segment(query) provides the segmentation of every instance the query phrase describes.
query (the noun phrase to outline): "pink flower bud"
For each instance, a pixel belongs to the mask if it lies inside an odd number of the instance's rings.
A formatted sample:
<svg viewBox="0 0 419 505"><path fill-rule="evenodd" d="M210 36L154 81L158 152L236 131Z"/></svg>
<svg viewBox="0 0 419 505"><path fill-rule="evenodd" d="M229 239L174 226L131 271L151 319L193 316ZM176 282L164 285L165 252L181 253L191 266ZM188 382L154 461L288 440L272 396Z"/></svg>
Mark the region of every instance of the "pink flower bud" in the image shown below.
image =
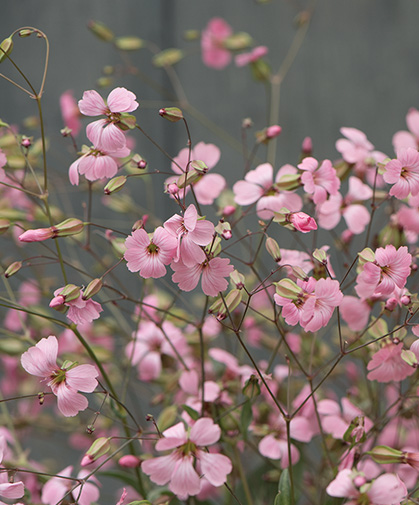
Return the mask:
<svg viewBox="0 0 419 505"><path fill-rule="evenodd" d="M386 301L385 308L390 311L393 311L397 306L397 300L395 297L391 297Z"/></svg>
<svg viewBox="0 0 419 505"><path fill-rule="evenodd" d="M179 189L176 183L172 183L167 186L167 192L172 195L177 195L179 193Z"/></svg>
<svg viewBox="0 0 419 505"><path fill-rule="evenodd" d="M95 461L95 458L93 456L89 455L86 454L82 459L80 465L83 467L87 466L91 464Z"/></svg>
<svg viewBox="0 0 419 505"><path fill-rule="evenodd" d="M273 125L269 127L268 127L266 131L266 137L269 139L279 136L282 131L282 127L281 127L278 125Z"/></svg>
<svg viewBox="0 0 419 505"><path fill-rule="evenodd" d="M124 455L126 456L122 456L119 460L118 463L121 467L130 468L135 468L140 466L141 464L141 459L133 455Z"/></svg>
<svg viewBox="0 0 419 505"><path fill-rule="evenodd" d="M50 228L42 228L38 229L28 230L22 234L18 237L21 242L32 242L43 241L54 237L54 231Z"/></svg>
<svg viewBox="0 0 419 505"><path fill-rule="evenodd" d="M403 295L400 300L402 304L403 305L407 306L408 305L411 303L411 297L407 295Z"/></svg>
<svg viewBox="0 0 419 505"><path fill-rule="evenodd" d="M232 237L232 233L231 230L224 230L222 233L222 237L226 240L228 240Z"/></svg>
<svg viewBox="0 0 419 505"><path fill-rule="evenodd" d="M228 205L223 208L222 213L224 216L228 216L232 215L236 211L236 207L233 205Z"/></svg>
<svg viewBox="0 0 419 505"><path fill-rule="evenodd" d="M145 160L141 159L137 164L137 167L140 169L145 169L147 166L147 162Z"/></svg>
<svg viewBox="0 0 419 505"><path fill-rule="evenodd" d="M289 218L289 222L293 225L295 229L303 233L307 233L312 230L316 230L317 226L316 222L313 218L302 212L298 212L296 213L290 214Z"/></svg>
<svg viewBox="0 0 419 505"><path fill-rule="evenodd" d="M59 296L55 296L50 302L49 306L54 309L61 308L64 304L65 302L65 298L61 295L57 295Z"/></svg>
<svg viewBox="0 0 419 505"><path fill-rule="evenodd" d="M29 148L32 144L31 139L29 138L23 138L21 142L22 147Z"/></svg>
<svg viewBox="0 0 419 505"><path fill-rule="evenodd" d="M313 148L312 144L312 140L311 137L307 136L308 137L305 137L302 143L302 152L306 155L310 155L312 152L312 148Z"/></svg>

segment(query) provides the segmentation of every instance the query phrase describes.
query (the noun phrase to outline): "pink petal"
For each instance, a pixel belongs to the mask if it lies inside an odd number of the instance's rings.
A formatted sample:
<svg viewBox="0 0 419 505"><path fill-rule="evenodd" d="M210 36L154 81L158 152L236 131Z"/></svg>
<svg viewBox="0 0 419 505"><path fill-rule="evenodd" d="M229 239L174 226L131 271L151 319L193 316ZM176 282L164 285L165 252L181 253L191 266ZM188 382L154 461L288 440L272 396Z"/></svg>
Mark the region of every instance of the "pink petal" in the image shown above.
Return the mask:
<svg viewBox="0 0 419 505"><path fill-rule="evenodd" d="M66 372L66 381L69 387L73 388L79 391L86 392L93 392L97 386L97 382L96 378L99 374L95 366L87 364L79 365L67 371Z"/></svg>
<svg viewBox="0 0 419 505"><path fill-rule="evenodd" d="M31 374L40 377L48 377L57 367L56 361L58 350L58 342L55 336L49 336L51 337L41 339L35 346L28 349L21 357L21 363L24 369Z"/></svg>
<svg viewBox="0 0 419 505"><path fill-rule="evenodd" d="M135 94L122 87L118 87L111 91L108 96L107 101L107 105L111 112L120 113L127 112L131 112L137 109L139 105L136 101L136 97Z"/></svg>
<svg viewBox="0 0 419 505"><path fill-rule="evenodd" d="M227 480L227 476L232 470L232 464L229 458L223 455L214 453L207 453L203 451L199 451L198 456L201 466L201 470L203 475L213 486L217 487L223 485Z"/></svg>
<svg viewBox="0 0 419 505"><path fill-rule="evenodd" d="M84 411L88 406L88 400L82 395L78 393L74 390L70 388L63 382L53 391L57 396L57 404L58 408L63 415L67 417L73 417L77 415L79 411Z"/></svg>
<svg viewBox="0 0 419 505"><path fill-rule="evenodd" d="M201 481L193 466L193 458L190 456L184 456L178 464L174 471L168 488L181 499L185 499L189 496L194 496L199 493L201 486Z"/></svg>
<svg viewBox="0 0 419 505"><path fill-rule="evenodd" d="M212 445L218 441L221 435L221 430L219 426L213 422L212 418L199 418L196 422L192 428L190 434L190 440L197 445L202 446Z"/></svg>
<svg viewBox="0 0 419 505"><path fill-rule="evenodd" d="M176 465L179 460L179 455L175 452L169 455L143 461L141 465L141 469L145 474L149 476L151 481L159 485L164 485L168 483L172 477L172 475Z"/></svg>
<svg viewBox="0 0 419 505"><path fill-rule="evenodd" d="M106 111L106 106L102 97L94 90L88 90L83 93L83 97L78 103L79 109L82 114L89 116L96 116L104 114Z"/></svg>

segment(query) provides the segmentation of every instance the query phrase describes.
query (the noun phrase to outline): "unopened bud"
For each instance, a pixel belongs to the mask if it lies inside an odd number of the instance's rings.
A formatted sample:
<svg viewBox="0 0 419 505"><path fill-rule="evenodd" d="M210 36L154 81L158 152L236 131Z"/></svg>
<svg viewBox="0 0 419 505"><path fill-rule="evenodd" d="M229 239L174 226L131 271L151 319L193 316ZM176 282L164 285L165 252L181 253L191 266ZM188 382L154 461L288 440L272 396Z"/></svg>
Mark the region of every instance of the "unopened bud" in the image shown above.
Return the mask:
<svg viewBox="0 0 419 505"><path fill-rule="evenodd" d="M245 276L236 270L232 270L234 271L229 274L229 276L231 280L234 284L236 288L240 290L244 288L245 284Z"/></svg>
<svg viewBox="0 0 419 505"><path fill-rule="evenodd" d="M279 180L274 185L275 188L282 191L291 191L297 189L301 184L301 175L297 173L298 174L290 174L282 175Z"/></svg>
<svg viewBox="0 0 419 505"><path fill-rule="evenodd" d="M400 299L401 304L406 306L409 305L411 302L411 297L408 295L403 295Z"/></svg>
<svg viewBox="0 0 419 505"><path fill-rule="evenodd" d="M223 41L223 45L225 49L236 51L246 49L251 46L253 42L252 37L248 34L244 32L240 32L235 34L234 34L229 37Z"/></svg>
<svg viewBox="0 0 419 505"><path fill-rule="evenodd" d="M401 463L403 460L403 453L400 451L387 446L381 445L375 447L370 451L365 454L369 454L376 463L382 464Z"/></svg>
<svg viewBox="0 0 419 505"><path fill-rule="evenodd" d="M313 146L311 137L307 136L308 137L305 137L302 143L302 153L306 156L310 156L312 153Z"/></svg>
<svg viewBox="0 0 419 505"><path fill-rule="evenodd" d="M225 216L229 216L235 213L236 209L237 208L233 205L227 205L223 208L222 213Z"/></svg>
<svg viewBox="0 0 419 505"><path fill-rule="evenodd" d="M22 262L20 261L16 261L9 265L4 274L6 278L8 278L12 276L18 272L22 267Z"/></svg>
<svg viewBox="0 0 419 505"><path fill-rule="evenodd" d="M111 179L106 185L104 189L104 193L107 195L120 191L124 186L126 184L127 178L126 176L118 176L116 177Z"/></svg>
<svg viewBox="0 0 419 505"><path fill-rule="evenodd" d="M189 41L194 41L199 39L200 37L200 31L195 29L188 29L190 30L186 30L183 35L184 40Z"/></svg>
<svg viewBox="0 0 419 505"><path fill-rule="evenodd" d="M137 167L140 169L145 169L147 166L147 162L143 159L141 159L141 160L137 162Z"/></svg>
<svg viewBox="0 0 419 505"><path fill-rule="evenodd" d="M26 37L30 36L33 32L33 30L31 29L23 29L18 32L19 37L25 38Z"/></svg>
<svg viewBox="0 0 419 505"><path fill-rule="evenodd" d="M177 179L176 184L178 188L182 189L196 182L201 179L202 175L202 174L198 173L195 169L192 169L187 172L184 173Z"/></svg>
<svg viewBox="0 0 419 505"><path fill-rule="evenodd" d="M145 46L144 45L144 41L141 39L135 36L127 36L123 37L117 37L114 42L116 47L121 50L126 51L132 51L140 49Z"/></svg>
<svg viewBox="0 0 419 505"><path fill-rule="evenodd" d="M310 279L309 278L307 274L301 267L297 266L293 266L291 267L293 275L298 279L302 280L302 281L306 282Z"/></svg>
<svg viewBox="0 0 419 505"><path fill-rule="evenodd" d="M53 230L50 228L42 228L40 229L36 229L28 230L23 233L18 237L20 242L34 242L43 241L55 237Z"/></svg>
<svg viewBox="0 0 419 505"><path fill-rule="evenodd" d="M172 184L168 184L166 188L167 193L168 193L173 196L178 194L180 189L177 185L176 183L170 183Z"/></svg>
<svg viewBox="0 0 419 505"><path fill-rule="evenodd" d="M215 228L215 231L219 234L225 239L227 240L231 238L232 236L231 227L230 223L222 220L221 219Z"/></svg>
<svg viewBox="0 0 419 505"><path fill-rule="evenodd" d="M84 226L84 222L74 218L70 218L56 225L51 227L51 229L54 233L54 237L62 237L71 236L79 233L83 231Z"/></svg>
<svg viewBox="0 0 419 505"><path fill-rule="evenodd" d="M360 252L359 251L358 255L363 262L371 262L375 261L375 255L374 251L370 248L365 248Z"/></svg>
<svg viewBox="0 0 419 505"><path fill-rule="evenodd" d="M314 259L315 259L321 263L323 264L327 264L327 255L325 250L323 249L315 249L312 255Z"/></svg>
<svg viewBox="0 0 419 505"><path fill-rule="evenodd" d="M126 456L122 456L119 460L118 463L121 467L128 468L135 468L140 466L142 461L141 459L133 455L124 455Z"/></svg>
<svg viewBox="0 0 419 505"><path fill-rule="evenodd" d="M182 50L175 48L170 48L165 50L164 50L157 54L153 57L152 61L155 66L159 68L171 66L179 62L184 56L184 54Z"/></svg>
<svg viewBox="0 0 419 505"><path fill-rule="evenodd" d="M243 291L239 289L232 289L227 295L221 305L219 309L216 318L220 321L226 318L227 314L231 312L238 307L241 302L243 294Z"/></svg>
<svg viewBox="0 0 419 505"><path fill-rule="evenodd" d="M205 174L207 173L209 169L205 162L204 162L200 160L193 160L192 162L191 160L190 166L199 173L204 175Z"/></svg>
<svg viewBox="0 0 419 505"><path fill-rule="evenodd" d="M1 42L0 47L0 63L10 55L13 49L13 41L11 37L8 37Z"/></svg>
<svg viewBox="0 0 419 505"><path fill-rule="evenodd" d="M62 309L66 309L65 306L65 298L61 295L57 295L50 301L49 306L55 310L60 311L62 311Z"/></svg>
<svg viewBox="0 0 419 505"><path fill-rule="evenodd" d="M69 127L65 126L67 127L62 128L60 131L60 132L63 137L67 137L67 136L71 135L72 131Z"/></svg>
<svg viewBox="0 0 419 505"><path fill-rule="evenodd" d="M110 42L114 40L114 35L112 31L104 24L100 22L91 20L88 24L88 27L93 33L95 35L100 39L106 42Z"/></svg>
<svg viewBox="0 0 419 505"><path fill-rule="evenodd" d="M88 285L83 292L82 299L85 300L89 299L95 295L102 289L103 285L101 279L97 278L91 281Z"/></svg>
<svg viewBox="0 0 419 505"><path fill-rule="evenodd" d="M110 450L110 438L102 437L96 439L90 447L86 453L81 463L81 466L86 466L92 463L105 454Z"/></svg>
<svg viewBox="0 0 419 505"><path fill-rule="evenodd" d="M27 148L29 148L32 144L32 143L31 139L27 137L23 137L21 141L21 146Z"/></svg>
<svg viewBox="0 0 419 505"><path fill-rule="evenodd" d="M392 311L396 308L398 303L396 298L394 297L388 298L385 304L385 309Z"/></svg>
<svg viewBox="0 0 419 505"><path fill-rule="evenodd" d="M401 358L410 366L415 367L418 365L418 361L416 356L414 352L410 350L402 350L401 354Z"/></svg>
<svg viewBox="0 0 419 505"><path fill-rule="evenodd" d="M245 129L251 128L253 125L253 120L252 122L251 118L244 118L242 122L242 128Z"/></svg>
<svg viewBox="0 0 419 505"><path fill-rule="evenodd" d="M275 262L277 262L281 261L282 256L281 255L280 249L278 244L273 238L269 237L267 237L265 245L266 249Z"/></svg>
<svg viewBox="0 0 419 505"><path fill-rule="evenodd" d="M166 108L161 108L159 111L159 115L164 118L170 121L171 122L178 122L178 121L183 119L183 114L181 110L179 108L175 107L170 107Z"/></svg>
<svg viewBox="0 0 419 505"><path fill-rule="evenodd" d="M280 296L288 299L295 300L297 299L302 290L297 284L290 279L281 279L278 283L274 283L276 289L276 293Z"/></svg>
<svg viewBox="0 0 419 505"><path fill-rule="evenodd" d="M78 298L80 294L80 287L77 286L73 284L67 284L59 293L65 300L67 302L74 300Z"/></svg>
<svg viewBox="0 0 419 505"><path fill-rule="evenodd" d="M272 125L266 129L266 135L268 139L271 139L275 137L279 136L282 131L282 127L278 125Z"/></svg>

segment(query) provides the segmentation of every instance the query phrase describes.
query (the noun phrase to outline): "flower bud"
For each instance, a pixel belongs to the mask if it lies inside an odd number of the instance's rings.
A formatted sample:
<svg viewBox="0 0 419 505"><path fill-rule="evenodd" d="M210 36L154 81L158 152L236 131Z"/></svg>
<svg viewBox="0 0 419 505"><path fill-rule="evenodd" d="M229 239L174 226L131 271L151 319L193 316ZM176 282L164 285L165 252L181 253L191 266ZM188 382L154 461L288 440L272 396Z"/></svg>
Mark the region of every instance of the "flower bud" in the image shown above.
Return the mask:
<svg viewBox="0 0 419 505"><path fill-rule="evenodd" d="M280 296L289 299L294 300L298 299L298 297L302 290L297 284L290 279L281 279L278 283L274 283L276 289L276 293Z"/></svg>
<svg viewBox="0 0 419 505"><path fill-rule="evenodd" d="M22 267L22 262L20 261L16 261L9 265L4 274L6 278L8 278L12 276L18 272Z"/></svg>
<svg viewBox="0 0 419 505"><path fill-rule="evenodd" d="M267 237L265 245L266 249L275 262L277 262L281 261L282 256L281 255L280 249L278 244L273 238L269 237Z"/></svg>
<svg viewBox="0 0 419 505"><path fill-rule="evenodd" d="M253 125L253 120L252 122L251 118L244 118L242 122L242 128L245 129L251 128Z"/></svg>
<svg viewBox="0 0 419 505"><path fill-rule="evenodd" d="M199 39L200 38L200 34L199 30L193 29L189 29L184 32L183 35L184 40L189 41L194 41Z"/></svg>
<svg viewBox="0 0 419 505"><path fill-rule="evenodd" d="M190 166L199 173L204 175L205 174L207 173L209 169L205 162L204 162L200 160L193 160L192 162L191 160Z"/></svg>
<svg viewBox="0 0 419 505"><path fill-rule="evenodd" d="M107 195L120 191L124 186L126 184L127 178L126 176L119 176L112 178L106 185L103 192Z"/></svg>
<svg viewBox="0 0 419 505"><path fill-rule="evenodd" d="M359 475L357 475L353 480L354 485L359 488L364 485L367 481L365 476Z"/></svg>
<svg viewBox="0 0 419 505"><path fill-rule="evenodd" d="M309 278L307 274L301 267L297 266L292 266L291 269L294 276L299 279L305 282L306 282L310 279Z"/></svg>
<svg viewBox="0 0 419 505"><path fill-rule="evenodd" d="M10 55L13 49L13 42L12 37L8 37L1 42L0 47L0 63Z"/></svg>
<svg viewBox="0 0 419 505"><path fill-rule="evenodd" d="M18 237L19 241L24 242L34 242L43 241L55 237L53 230L50 228L42 228L40 229L35 229L26 231Z"/></svg>
<svg viewBox="0 0 419 505"><path fill-rule="evenodd" d="M133 455L124 455L119 459L118 463L121 467L128 468L135 468L140 466L142 461L141 459Z"/></svg>
<svg viewBox="0 0 419 505"><path fill-rule="evenodd" d="M110 438L101 437L96 439L90 447L86 453L81 463L81 466L86 466L92 463L105 454L110 450Z"/></svg>
<svg viewBox="0 0 419 505"><path fill-rule="evenodd" d="M199 173L194 169L192 169L187 172L184 173L177 179L176 184L178 188L182 189L198 181L202 176L203 175Z"/></svg>
<svg viewBox="0 0 419 505"><path fill-rule="evenodd" d="M230 239L232 236L231 227L230 223L222 220L220 220L218 224L215 228L215 231L219 234L226 240Z"/></svg>
<svg viewBox="0 0 419 505"><path fill-rule="evenodd" d="M275 137L279 136L282 131L282 127L278 125L272 125L266 129L266 135L268 139L271 139Z"/></svg>
<svg viewBox="0 0 419 505"><path fill-rule="evenodd" d="M171 122L176 122L183 119L183 114L181 110L179 108L175 107L169 107L167 108L161 108L159 111L159 115L164 118L170 121Z"/></svg>
<svg viewBox="0 0 419 505"><path fill-rule="evenodd" d="M84 226L84 222L74 218L70 218L56 225L51 227L54 233L54 237L64 237L74 235L79 233L83 231Z"/></svg>
<svg viewBox="0 0 419 505"><path fill-rule="evenodd" d="M416 356L414 352L410 350L405 350L404 348L401 353L401 358L410 366L415 367L418 365L418 361Z"/></svg>
<svg viewBox="0 0 419 505"><path fill-rule="evenodd" d="M235 51L246 49L250 47L253 41L251 36L243 31L238 33L234 34L227 38L223 43L224 48Z"/></svg>
<svg viewBox="0 0 419 505"><path fill-rule="evenodd" d="M400 300L401 304L406 306L410 304L411 302L411 297L408 295L403 295Z"/></svg>
<svg viewBox="0 0 419 505"><path fill-rule="evenodd" d="M103 285L101 279L97 278L92 280L84 290L83 293L82 298L83 300L87 300L89 299L98 293L101 289Z"/></svg>
<svg viewBox="0 0 419 505"><path fill-rule="evenodd" d="M360 252L359 251L358 255L363 262L371 262L375 261L375 255L374 251L370 248L365 248Z"/></svg>
<svg viewBox="0 0 419 505"><path fill-rule="evenodd" d="M100 39L106 42L110 42L114 40L114 35L113 33L107 26L100 22L92 20L88 23L88 27L93 33L95 35Z"/></svg>
<svg viewBox="0 0 419 505"><path fill-rule="evenodd" d="M323 249L315 249L312 255L314 259L315 259L321 263L323 264L327 264L327 255L325 250Z"/></svg>
<svg viewBox="0 0 419 505"><path fill-rule="evenodd" d="M182 50L175 48L170 48L165 50L164 50L154 56L152 60L154 66L160 68L164 67L171 66L179 62L184 57L184 53Z"/></svg>
<svg viewBox="0 0 419 505"><path fill-rule="evenodd" d="M126 51L132 51L140 49L145 46L144 45L144 41L141 39L135 36L127 36L123 37L117 37L114 42L116 47L121 50Z"/></svg>
<svg viewBox="0 0 419 505"><path fill-rule="evenodd" d="M381 445L379 446L375 446L372 450L367 452L366 454L369 454L375 462L380 464L401 463L404 457L402 452L398 450L389 447L387 446Z"/></svg>
<svg viewBox="0 0 419 505"><path fill-rule="evenodd" d="M240 273L236 270L232 270L234 271L229 274L229 276L236 288L240 290L244 288L245 284L245 279L244 275Z"/></svg>
<svg viewBox="0 0 419 505"><path fill-rule="evenodd" d="M296 230L306 234L312 230L317 230L317 224L314 218L311 217L303 212L298 212L289 214L289 222L293 225Z"/></svg>
<svg viewBox="0 0 419 505"><path fill-rule="evenodd" d="M236 210L236 207L233 205L227 205L223 208L222 213L225 216L229 216L234 214Z"/></svg>
<svg viewBox="0 0 419 505"><path fill-rule="evenodd" d="M59 293L65 300L67 302L74 300L78 298L80 294L80 288L77 286L73 284L67 284Z"/></svg>
<svg viewBox="0 0 419 505"><path fill-rule="evenodd" d="M27 137L23 137L21 141L21 146L27 148L29 148L32 144L32 143L31 139Z"/></svg>
<svg viewBox="0 0 419 505"><path fill-rule="evenodd" d="M290 174L282 175L279 180L274 185L275 188L282 191L291 191L297 189L301 184L301 175L297 173L298 174Z"/></svg>
<svg viewBox="0 0 419 505"><path fill-rule="evenodd" d="M306 156L310 156L312 153L313 148L312 141L311 137L308 136L304 138L302 144L302 153Z"/></svg>
<svg viewBox="0 0 419 505"><path fill-rule="evenodd" d="M18 32L19 37L25 38L26 37L30 36L34 31L35 30L29 29L23 29Z"/></svg>
<svg viewBox="0 0 419 505"><path fill-rule="evenodd" d="M50 301L49 306L55 310L61 311L61 309L65 308L64 303L65 305L65 298L61 295L57 295L59 296L56 296Z"/></svg>
<svg viewBox="0 0 419 505"><path fill-rule="evenodd" d="M228 293L224 300L226 302L221 305L216 317L219 321L223 320L227 317L227 313L232 313L232 311L238 307L241 302L243 294L243 291L239 289L234 289Z"/></svg>
<svg viewBox="0 0 419 505"><path fill-rule="evenodd" d="M385 309L392 311L396 308L398 303L396 298L394 297L388 298L385 304Z"/></svg>

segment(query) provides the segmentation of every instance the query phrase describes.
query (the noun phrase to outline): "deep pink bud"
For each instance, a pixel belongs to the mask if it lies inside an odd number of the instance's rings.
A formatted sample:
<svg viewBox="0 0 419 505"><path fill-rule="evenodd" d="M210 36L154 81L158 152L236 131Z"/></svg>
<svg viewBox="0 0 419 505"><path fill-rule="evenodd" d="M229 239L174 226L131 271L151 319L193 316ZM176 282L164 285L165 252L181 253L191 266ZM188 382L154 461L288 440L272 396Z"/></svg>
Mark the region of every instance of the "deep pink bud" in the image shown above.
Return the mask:
<svg viewBox="0 0 419 505"><path fill-rule="evenodd" d="M312 152L312 148L313 148L312 144L312 140L311 137L307 136L308 137L305 137L302 143L302 152L307 155L310 155Z"/></svg>
<svg viewBox="0 0 419 505"><path fill-rule="evenodd" d="M273 125L269 127L268 127L266 131L266 137L269 139L279 136L282 131L282 127L281 127L278 125Z"/></svg>
<svg viewBox="0 0 419 505"><path fill-rule="evenodd" d="M126 468L135 468L140 466L141 464L141 459L133 455L125 455L120 458L118 462L119 465Z"/></svg>
<svg viewBox="0 0 419 505"><path fill-rule="evenodd" d="M32 144L31 139L29 138L23 138L21 142L21 145L26 148L29 148Z"/></svg>
<svg viewBox="0 0 419 505"><path fill-rule="evenodd" d="M411 302L411 297L407 295L403 295L400 300L402 304L406 306L410 304Z"/></svg>
<svg viewBox="0 0 419 505"><path fill-rule="evenodd" d="M228 205L223 208L222 213L224 216L228 216L232 215L236 211L236 207L233 205Z"/></svg>
<svg viewBox="0 0 419 505"><path fill-rule="evenodd" d="M39 229L27 230L22 234L18 237L21 242L32 242L43 241L51 238L55 236L54 231L50 228L41 228Z"/></svg>
<svg viewBox="0 0 419 505"><path fill-rule="evenodd" d="M293 213L289 215L289 222L293 225L295 229L303 233L307 233L312 230L316 230L317 226L316 222L313 218L302 212L296 212L298 213Z"/></svg>
<svg viewBox="0 0 419 505"><path fill-rule="evenodd" d="M385 308L390 311L393 311L397 306L397 300L395 297L391 297L386 301Z"/></svg>
<svg viewBox="0 0 419 505"><path fill-rule="evenodd" d="M89 455L86 454L82 459L80 465L83 467L87 466L91 464L95 461L95 458L93 456Z"/></svg>
<svg viewBox="0 0 419 505"><path fill-rule="evenodd" d="M61 295L57 295L59 296L55 296L50 302L49 306L54 309L59 308L63 306L65 302L65 298Z"/></svg>

